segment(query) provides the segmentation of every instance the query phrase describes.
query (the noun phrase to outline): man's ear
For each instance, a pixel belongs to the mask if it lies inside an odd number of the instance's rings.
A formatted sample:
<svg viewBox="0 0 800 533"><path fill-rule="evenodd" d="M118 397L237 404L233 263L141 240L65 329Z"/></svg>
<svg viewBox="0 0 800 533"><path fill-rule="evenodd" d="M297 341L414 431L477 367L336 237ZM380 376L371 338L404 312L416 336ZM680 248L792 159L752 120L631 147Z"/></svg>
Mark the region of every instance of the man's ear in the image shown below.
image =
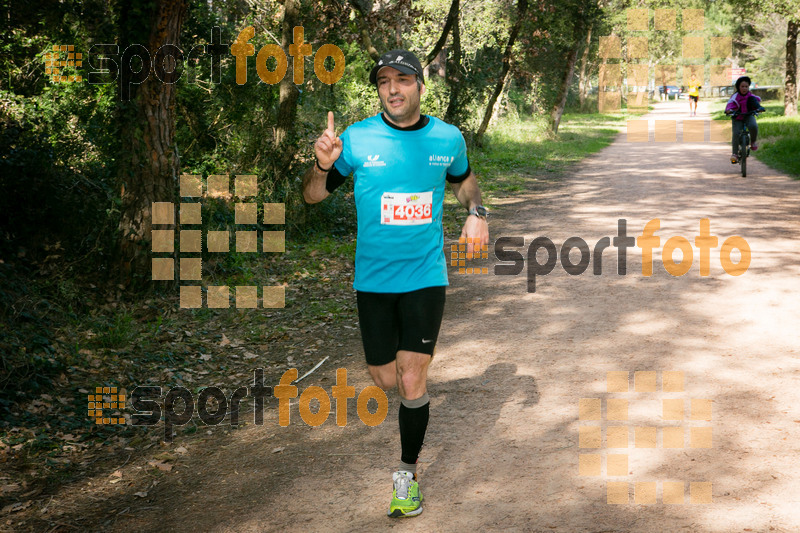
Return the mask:
<svg viewBox="0 0 800 533"><path fill-rule="evenodd" d="M426 84L422 83L420 85L420 96L422 96L425 92L425 85Z"/></svg>

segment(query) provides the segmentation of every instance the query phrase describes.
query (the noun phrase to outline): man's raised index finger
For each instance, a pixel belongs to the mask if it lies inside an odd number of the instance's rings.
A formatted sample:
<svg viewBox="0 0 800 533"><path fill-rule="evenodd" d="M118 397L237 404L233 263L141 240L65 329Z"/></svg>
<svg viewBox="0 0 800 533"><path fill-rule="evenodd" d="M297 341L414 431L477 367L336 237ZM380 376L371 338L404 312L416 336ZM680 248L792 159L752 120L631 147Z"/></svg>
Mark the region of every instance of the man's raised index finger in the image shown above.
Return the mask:
<svg viewBox="0 0 800 533"><path fill-rule="evenodd" d="M335 134L334 121L334 115L332 111L328 111L328 130Z"/></svg>

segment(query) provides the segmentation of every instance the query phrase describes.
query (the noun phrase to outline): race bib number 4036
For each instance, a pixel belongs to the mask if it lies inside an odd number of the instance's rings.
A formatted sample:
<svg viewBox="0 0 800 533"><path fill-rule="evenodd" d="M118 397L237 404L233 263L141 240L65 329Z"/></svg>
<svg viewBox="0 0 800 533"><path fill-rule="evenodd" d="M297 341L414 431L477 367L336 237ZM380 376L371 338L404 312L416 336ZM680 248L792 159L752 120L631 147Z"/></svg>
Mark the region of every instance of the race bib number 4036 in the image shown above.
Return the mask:
<svg viewBox="0 0 800 533"><path fill-rule="evenodd" d="M381 224L390 225L409 225L430 224L432 221L432 191L417 193L384 193L381 197Z"/></svg>

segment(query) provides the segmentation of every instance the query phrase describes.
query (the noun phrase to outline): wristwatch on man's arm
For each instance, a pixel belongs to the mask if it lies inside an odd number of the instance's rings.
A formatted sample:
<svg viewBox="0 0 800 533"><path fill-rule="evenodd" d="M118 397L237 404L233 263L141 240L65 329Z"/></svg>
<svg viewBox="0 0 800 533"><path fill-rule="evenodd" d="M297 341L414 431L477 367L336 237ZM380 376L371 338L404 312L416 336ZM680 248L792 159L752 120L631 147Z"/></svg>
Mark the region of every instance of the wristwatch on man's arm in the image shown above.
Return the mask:
<svg viewBox="0 0 800 533"><path fill-rule="evenodd" d="M468 210L468 215L474 215L485 220L487 219L488 211L484 206L478 205Z"/></svg>

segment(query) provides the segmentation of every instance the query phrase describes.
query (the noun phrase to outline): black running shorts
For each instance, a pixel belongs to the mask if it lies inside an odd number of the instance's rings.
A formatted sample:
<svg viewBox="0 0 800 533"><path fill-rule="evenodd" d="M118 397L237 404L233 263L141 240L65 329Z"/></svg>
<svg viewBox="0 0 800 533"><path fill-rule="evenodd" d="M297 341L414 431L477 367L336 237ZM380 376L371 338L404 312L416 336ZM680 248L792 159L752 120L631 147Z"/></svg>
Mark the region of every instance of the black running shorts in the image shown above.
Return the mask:
<svg viewBox="0 0 800 533"><path fill-rule="evenodd" d="M698 102L698 96L696 96L690 95L689 98L694 101L697 102Z"/></svg>
<svg viewBox="0 0 800 533"><path fill-rule="evenodd" d="M357 291L357 302L360 326L367 364L378 366L393 362L399 349L432 355L434 350L442 320L445 301L446 286L437 286L404 293L377 293Z"/></svg>

